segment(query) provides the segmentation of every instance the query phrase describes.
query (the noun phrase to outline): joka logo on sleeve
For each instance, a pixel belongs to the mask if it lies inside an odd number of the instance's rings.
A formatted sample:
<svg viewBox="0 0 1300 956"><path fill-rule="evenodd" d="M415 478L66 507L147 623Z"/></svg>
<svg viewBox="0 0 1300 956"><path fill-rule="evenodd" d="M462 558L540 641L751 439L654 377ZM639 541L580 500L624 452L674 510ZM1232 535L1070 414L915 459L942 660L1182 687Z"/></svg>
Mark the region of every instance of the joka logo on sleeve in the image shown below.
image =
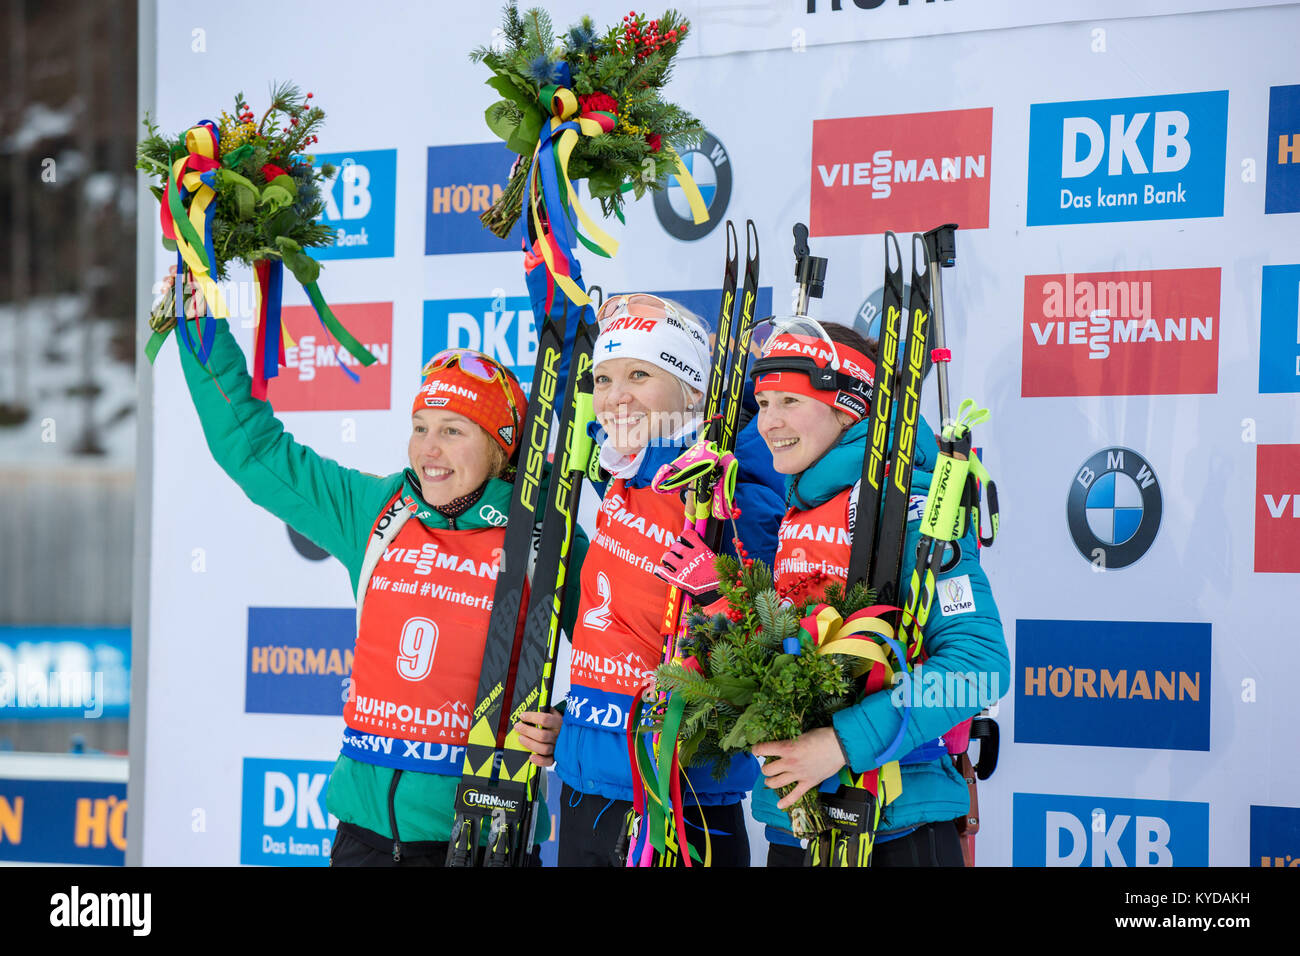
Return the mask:
<svg viewBox="0 0 1300 956"><path fill-rule="evenodd" d="M322 196L325 206L321 221L337 229L335 243L331 246L310 249L310 254L317 259L371 258L390 257L394 254L396 179L396 149L341 153L315 154L316 168L328 163L336 168L334 177L322 183Z"/></svg>
<svg viewBox="0 0 1300 956"><path fill-rule="evenodd" d="M1216 393L1217 389L1218 343L1216 332L1220 311L1220 268L1211 268L1026 276L1022 349L1022 397Z"/></svg>
<svg viewBox="0 0 1300 956"><path fill-rule="evenodd" d="M1016 621L1016 698L1014 738L1017 743L1145 748L1209 751L1210 740L1210 704L1211 624L1202 623L1038 620Z"/></svg>
<svg viewBox="0 0 1300 956"><path fill-rule="evenodd" d="M1013 793L1012 862L1014 866L1049 867L1183 867L1208 865L1208 803L1051 794Z"/></svg>
<svg viewBox="0 0 1300 956"><path fill-rule="evenodd" d="M878 234L891 229L899 232L929 229L937 222L956 221L966 230L987 228L989 213L992 107L951 111L817 120L813 124L810 230L816 236Z"/></svg>
<svg viewBox="0 0 1300 956"><path fill-rule="evenodd" d="M492 252L517 252L520 248L521 225L517 223L507 239L500 239L484 227L479 218L501 195L508 181L515 154L499 141L491 143L428 147L427 185L425 200L426 235L425 254Z"/></svg>
<svg viewBox="0 0 1300 956"><path fill-rule="evenodd" d="M389 409L391 401L391 382L392 302L332 304L331 309L339 320L377 359L371 366L363 366L326 331L312 306L287 306L282 309L282 320L296 344L285 349L285 364L274 378L268 379L268 397L277 412L296 411ZM356 382L340 368L342 363L360 379Z"/></svg>
<svg viewBox="0 0 1300 956"><path fill-rule="evenodd" d="M1228 91L1221 91L1030 105L1027 225L1041 225L1215 217L1223 215Z"/></svg>
<svg viewBox="0 0 1300 956"><path fill-rule="evenodd" d="M1250 854L1249 865L1253 867L1300 867L1300 808L1251 805L1250 810Z"/></svg>
<svg viewBox="0 0 1300 956"><path fill-rule="evenodd" d="M302 714L342 716L350 687L356 635L355 614L353 609L268 607L250 607L248 617L248 647L246 663L245 712L253 713Z"/></svg>
<svg viewBox="0 0 1300 956"><path fill-rule="evenodd" d="M326 794L333 763L325 761L284 760L245 757L243 763L240 852L240 863L246 865L292 866L327 866L338 820L326 808Z"/></svg>
<svg viewBox="0 0 1300 956"><path fill-rule="evenodd" d="M1255 538L1255 572L1300 573L1300 444L1257 445L1256 465Z"/></svg>
<svg viewBox="0 0 1300 956"><path fill-rule="evenodd" d="M1300 393L1300 265L1265 265L1262 272L1259 389L1261 393Z"/></svg>
<svg viewBox="0 0 1300 956"><path fill-rule="evenodd" d="M512 369L526 393L530 390L538 349L538 337L530 298L526 295L502 297L430 300L424 302L421 366L440 351L451 348L470 349L481 352Z"/></svg>
<svg viewBox="0 0 1300 956"><path fill-rule="evenodd" d="M1300 211L1300 85L1270 87L1268 134L1265 154L1267 158L1265 213L1270 214Z"/></svg>

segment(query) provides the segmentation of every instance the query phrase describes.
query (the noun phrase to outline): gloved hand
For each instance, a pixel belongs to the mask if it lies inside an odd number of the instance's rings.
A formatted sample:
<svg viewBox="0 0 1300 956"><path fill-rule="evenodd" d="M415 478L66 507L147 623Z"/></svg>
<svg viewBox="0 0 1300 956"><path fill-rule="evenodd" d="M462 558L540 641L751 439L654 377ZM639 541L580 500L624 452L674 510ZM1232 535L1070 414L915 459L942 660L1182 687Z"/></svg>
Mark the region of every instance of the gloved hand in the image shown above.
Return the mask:
<svg viewBox="0 0 1300 956"><path fill-rule="evenodd" d="M664 553L659 566L654 569L655 575L666 581L695 596L701 596L717 590L719 581L715 563L716 555L693 529L688 529L680 536L675 544Z"/></svg>

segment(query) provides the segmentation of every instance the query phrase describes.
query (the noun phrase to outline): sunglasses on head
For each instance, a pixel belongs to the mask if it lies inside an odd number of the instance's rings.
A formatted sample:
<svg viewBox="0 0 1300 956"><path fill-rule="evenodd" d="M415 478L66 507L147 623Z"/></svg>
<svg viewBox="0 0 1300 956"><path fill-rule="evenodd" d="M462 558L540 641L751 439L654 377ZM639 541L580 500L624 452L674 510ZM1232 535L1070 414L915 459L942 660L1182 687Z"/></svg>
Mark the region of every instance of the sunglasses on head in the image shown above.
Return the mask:
<svg viewBox="0 0 1300 956"><path fill-rule="evenodd" d="M486 383L499 381L506 397L515 425L519 424L521 417L509 380L509 374L504 366L482 353L467 349L446 349L434 355L424 367L421 374L423 378L434 372L455 364L465 373Z"/></svg>
<svg viewBox="0 0 1300 956"><path fill-rule="evenodd" d="M680 314L676 308L658 296L647 293L614 295L603 303L597 314L597 325L602 325L608 320L619 316L627 315L650 319L670 318L682 322Z"/></svg>

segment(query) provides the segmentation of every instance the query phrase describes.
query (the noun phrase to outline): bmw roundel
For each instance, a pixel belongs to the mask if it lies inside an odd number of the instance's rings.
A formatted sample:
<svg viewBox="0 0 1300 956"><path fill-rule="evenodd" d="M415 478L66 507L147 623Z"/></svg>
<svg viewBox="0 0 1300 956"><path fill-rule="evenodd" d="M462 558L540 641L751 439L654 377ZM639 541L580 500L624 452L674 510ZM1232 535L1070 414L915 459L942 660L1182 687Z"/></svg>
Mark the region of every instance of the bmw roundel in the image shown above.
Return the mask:
<svg viewBox="0 0 1300 956"><path fill-rule="evenodd" d="M654 192L654 209L659 222L670 235L682 241L691 241L703 238L724 218L732 190L732 170L726 149L715 137L706 132L699 147L681 153L681 159L698 187L709 213L709 220L696 226L686 195L675 178L670 177L664 189Z"/></svg>
<svg viewBox="0 0 1300 956"><path fill-rule="evenodd" d="M1085 559L1106 569L1117 569L1130 566L1146 554L1156 537L1162 518L1162 496L1158 480L1148 461L1133 450L1117 446L1099 450L1076 471L1067 501L1067 520L1074 543Z"/></svg>

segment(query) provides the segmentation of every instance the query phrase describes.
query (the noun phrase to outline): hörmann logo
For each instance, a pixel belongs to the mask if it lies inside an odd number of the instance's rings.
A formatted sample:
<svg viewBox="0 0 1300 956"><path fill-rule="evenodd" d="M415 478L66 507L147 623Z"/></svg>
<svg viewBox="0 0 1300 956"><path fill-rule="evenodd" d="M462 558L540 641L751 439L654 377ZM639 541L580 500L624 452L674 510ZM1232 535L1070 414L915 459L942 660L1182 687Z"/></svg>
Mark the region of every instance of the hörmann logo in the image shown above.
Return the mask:
<svg viewBox="0 0 1300 956"><path fill-rule="evenodd" d="M1253 867L1286 868L1300 868L1300 808L1274 806L1252 805L1250 809L1250 850L1249 865Z"/></svg>
<svg viewBox="0 0 1300 956"><path fill-rule="evenodd" d="M1031 105L1030 114L1028 198L1027 224L1040 225L1212 217L1223 215L1228 91L1222 91Z"/></svg>
<svg viewBox="0 0 1300 956"><path fill-rule="evenodd" d="M1287 213L1300 211L1300 85L1270 87L1268 133L1265 153L1267 164L1265 214Z"/></svg>
<svg viewBox="0 0 1300 956"><path fill-rule="evenodd" d="M1016 742L1207 751L1210 745L1210 708L1211 624L1199 623L1046 620L1016 621L1017 672L1015 734Z"/></svg>
<svg viewBox="0 0 1300 956"><path fill-rule="evenodd" d="M1027 276L1025 280L1022 379L1023 397L1215 393L1218 385L1218 326L1221 269L1216 268Z"/></svg>
<svg viewBox="0 0 1300 956"><path fill-rule="evenodd" d="M434 146L427 149L427 180L424 209L426 230L425 255L459 253L502 252L519 249L521 232L517 225L504 240L483 227L480 218L503 193L514 154L500 141L492 143Z"/></svg>
<svg viewBox="0 0 1300 956"><path fill-rule="evenodd" d="M851 0L851 9L855 8L859 10L873 10L888 6L909 6L909 0ZM815 0L806 0L806 13L811 14L830 11L839 11L843 9L842 0L821 0L820 4ZM937 0L920 0L912 4L913 9L924 8L924 5L934 4ZM943 0L945 4L953 0Z"/></svg>
<svg viewBox="0 0 1300 956"><path fill-rule="evenodd" d="M1162 497L1159 483L1149 463L1135 451L1121 447L1110 447L1096 452L1076 471L1067 499L1067 521L1072 538L1080 553L1099 570L1116 570L1130 566L1144 556L1153 542L1159 529L1162 515Z"/></svg>
<svg viewBox="0 0 1300 956"><path fill-rule="evenodd" d="M813 122L810 225L813 236L857 235L930 228L934 222L955 221L966 230L988 228L992 108L819 120Z"/></svg>

